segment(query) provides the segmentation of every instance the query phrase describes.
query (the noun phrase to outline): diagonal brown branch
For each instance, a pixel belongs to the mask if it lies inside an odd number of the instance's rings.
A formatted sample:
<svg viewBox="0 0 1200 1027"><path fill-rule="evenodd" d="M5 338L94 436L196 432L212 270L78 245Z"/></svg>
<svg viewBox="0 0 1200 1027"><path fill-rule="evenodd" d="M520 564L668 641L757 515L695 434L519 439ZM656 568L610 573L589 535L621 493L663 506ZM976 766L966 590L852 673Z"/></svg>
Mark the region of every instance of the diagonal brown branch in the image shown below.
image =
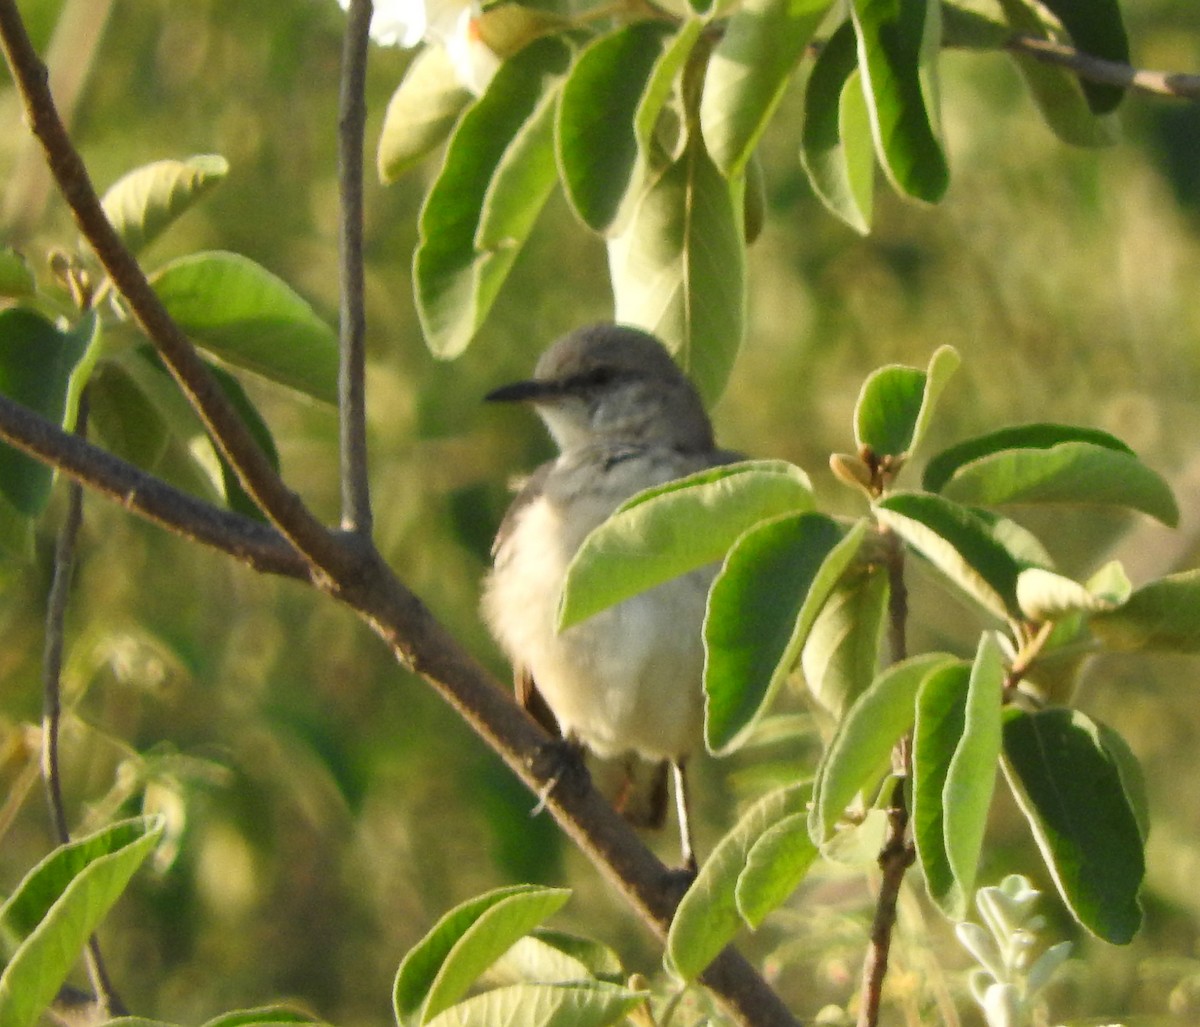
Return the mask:
<svg viewBox="0 0 1200 1027"><path fill-rule="evenodd" d="M1184 99L1200 99L1200 75L1177 72L1166 72L1138 69L1125 64L1094 57L1066 44L1031 36L1019 35L1009 40L1005 47L1011 52L1028 56L1044 62L1062 66L1095 83L1119 86L1154 95Z"/></svg>

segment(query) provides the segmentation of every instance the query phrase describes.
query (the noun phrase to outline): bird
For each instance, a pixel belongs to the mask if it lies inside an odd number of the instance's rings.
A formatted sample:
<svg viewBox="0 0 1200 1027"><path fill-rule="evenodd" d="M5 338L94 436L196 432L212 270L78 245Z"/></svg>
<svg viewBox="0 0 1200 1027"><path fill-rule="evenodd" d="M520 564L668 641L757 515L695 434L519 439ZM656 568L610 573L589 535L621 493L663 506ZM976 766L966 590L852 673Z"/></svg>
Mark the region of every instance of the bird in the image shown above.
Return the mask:
<svg viewBox="0 0 1200 1027"><path fill-rule="evenodd" d="M567 742L605 760L646 761L660 769L650 821L666 817L666 767L672 769L683 869L694 874L697 866L688 813L685 766L701 742L703 714L703 616L715 566L698 569L632 597L562 631L557 630L559 599L567 568L586 536L628 499L645 489L741 458L716 446L712 425L698 392L657 337L633 327L606 322L575 329L551 345L538 360L531 378L495 389L484 398L487 402L528 404L539 415L560 452L529 475L504 517L493 545L493 566L484 581L481 604L484 621L511 662L518 699L541 723Z"/></svg>

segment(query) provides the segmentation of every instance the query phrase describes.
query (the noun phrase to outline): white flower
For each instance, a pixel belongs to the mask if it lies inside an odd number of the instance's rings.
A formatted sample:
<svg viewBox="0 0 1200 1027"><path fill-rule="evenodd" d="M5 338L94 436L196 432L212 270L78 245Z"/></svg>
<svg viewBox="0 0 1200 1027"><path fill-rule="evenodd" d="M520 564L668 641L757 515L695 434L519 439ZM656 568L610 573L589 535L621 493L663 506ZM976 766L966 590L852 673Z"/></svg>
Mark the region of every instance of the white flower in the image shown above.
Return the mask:
<svg viewBox="0 0 1200 1027"><path fill-rule="evenodd" d="M476 24L482 10L477 0L375 0L369 35L380 45L398 45L405 48L415 47L423 41L440 44L446 48L460 81L478 95L483 92L500 63L500 58L480 39ZM348 9L350 0L337 0L343 9Z"/></svg>

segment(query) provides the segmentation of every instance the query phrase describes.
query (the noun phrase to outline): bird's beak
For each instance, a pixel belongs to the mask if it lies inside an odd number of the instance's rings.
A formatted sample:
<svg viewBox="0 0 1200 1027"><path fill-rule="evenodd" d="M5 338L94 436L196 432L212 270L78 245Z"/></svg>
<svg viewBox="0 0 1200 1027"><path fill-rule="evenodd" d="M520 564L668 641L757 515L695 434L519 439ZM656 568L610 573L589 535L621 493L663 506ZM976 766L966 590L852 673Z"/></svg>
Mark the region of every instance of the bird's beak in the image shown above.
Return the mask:
<svg viewBox="0 0 1200 1027"><path fill-rule="evenodd" d="M558 382L532 379L517 382L502 386L488 393L484 398L484 402L512 402L533 403L552 400L562 395L563 390Z"/></svg>

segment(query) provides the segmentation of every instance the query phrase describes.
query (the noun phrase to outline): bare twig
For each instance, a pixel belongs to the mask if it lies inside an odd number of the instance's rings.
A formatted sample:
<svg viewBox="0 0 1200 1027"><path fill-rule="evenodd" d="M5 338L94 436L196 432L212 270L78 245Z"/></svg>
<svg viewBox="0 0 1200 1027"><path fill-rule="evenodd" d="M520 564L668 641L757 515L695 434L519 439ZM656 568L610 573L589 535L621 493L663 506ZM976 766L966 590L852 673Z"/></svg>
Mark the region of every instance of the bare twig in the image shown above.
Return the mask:
<svg viewBox="0 0 1200 1027"><path fill-rule="evenodd" d="M51 815L60 844L68 844L71 840L62 791L59 757L59 745L61 718L61 674L63 662L66 612L74 566L76 544L82 520L82 486L73 480L67 487L67 509L56 546L53 577L47 601L43 671L43 722L42 769ZM89 939L84 955L95 998L94 1002L103 1017L120 1016L127 1012L108 974L97 937L93 934ZM88 397L86 388L80 398L76 418L76 435L81 439L87 435Z"/></svg>
<svg viewBox="0 0 1200 1027"><path fill-rule="evenodd" d="M367 454L365 399L365 324L363 238L363 143L365 119L365 81L370 23L373 9L372 0L351 0L344 39L339 107L339 186L341 202L340 237L340 357L338 391L339 397L342 512L342 529L369 537L372 527Z"/></svg>
<svg viewBox="0 0 1200 1027"><path fill-rule="evenodd" d="M911 734L906 734L896 745L892 756L893 770L896 780L888 810L888 829L878 859L882 875L862 975L862 995L857 1027L873 1027L877 1024L888 963L899 895L905 874L915 859L915 849L908 832L910 818L904 794L904 782L911 772ZM902 540L893 532L884 528L882 535L886 550L886 562L889 585L889 618L888 633L890 662L895 663L907 658L907 629L908 607L907 586L904 575L905 555Z"/></svg>
<svg viewBox="0 0 1200 1027"><path fill-rule="evenodd" d="M1167 72L1137 69L1125 64L1094 57L1066 44L1033 36L1019 35L1010 39L1005 48L1012 52L1064 67L1092 82L1123 87L1158 96L1186 99L1200 99L1200 75L1177 72Z"/></svg>
<svg viewBox="0 0 1200 1027"><path fill-rule="evenodd" d="M175 533L224 552L256 570L295 578L310 578L309 566L278 532L264 523L218 508L178 490L133 465L70 434L7 397L0 395L0 438L32 456L58 468L77 481L109 497L131 511Z"/></svg>
<svg viewBox="0 0 1200 1027"><path fill-rule="evenodd" d="M153 290L139 264L109 223L86 169L61 120L49 90L47 69L35 52L14 0L0 0L0 42L25 107L30 127L41 143L49 166L79 228L129 306L135 320L151 340L217 444L235 470L244 488L278 529L315 568L341 567L349 573L356 555L321 525L296 495L284 485L185 334L177 326Z"/></svg>

